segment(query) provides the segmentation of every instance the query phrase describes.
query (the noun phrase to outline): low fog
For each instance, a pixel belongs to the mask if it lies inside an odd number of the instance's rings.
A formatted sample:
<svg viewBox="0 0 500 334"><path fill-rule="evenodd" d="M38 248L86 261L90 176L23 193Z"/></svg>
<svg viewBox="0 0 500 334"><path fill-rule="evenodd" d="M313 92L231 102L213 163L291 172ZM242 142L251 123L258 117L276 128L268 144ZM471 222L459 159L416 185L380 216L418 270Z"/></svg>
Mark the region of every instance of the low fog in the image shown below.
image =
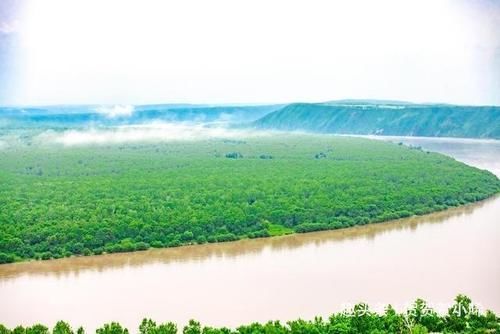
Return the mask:
<svg viewBox="0 0 500 334"><path fill-rule="evenodd" d="M122 117L127 117L132 116L135 110L133 105L113 105L111 106L102 106L95 109L96 113L102 114L109 118Z"/></svg>
<svg viewBox="0 0 500 334"><path fill-rule="evenodd" d="M230 139L272 135L277 132L248 129L231 129L223 127L208 126L202 123L164 123L156 122L147 124L121 126L102 128L76 129L61 131L47 130L37 135L33 138L33 142L37 144L59 144L68 147L86 145L100 145L139 142L191 141L200 140L229 138Z"/></svg>

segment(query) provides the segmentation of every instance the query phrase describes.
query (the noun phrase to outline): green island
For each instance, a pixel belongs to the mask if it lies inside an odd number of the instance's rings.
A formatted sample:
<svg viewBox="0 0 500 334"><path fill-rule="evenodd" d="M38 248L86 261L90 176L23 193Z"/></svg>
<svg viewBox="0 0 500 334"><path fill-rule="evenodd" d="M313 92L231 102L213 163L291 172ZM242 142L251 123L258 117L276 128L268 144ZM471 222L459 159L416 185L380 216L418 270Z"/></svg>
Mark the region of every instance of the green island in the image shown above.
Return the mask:
<svg viewBox="0 0 500 334"><path fill-rule="evenodd" d="M182 334L322 334L353 334L364 333L379 334L388 333L423 334L432 332L447 333L498 333L500 329L500 318L491 311L481 312L466 295L458 295L455 299L455 303L449 308L446 314L442 315L435 311L423 300L419 299L406 311L399 313L390 305L386 307L384 313L380 314L371 310L367 304L361 303L354 305L352 309L331 315L327 320L317 316L314 320L296 320L287 322L283 324L279 321L270 321L264 324L256 323L240 326L235 329L204 326L192 319L182 330ZM63 321L58 321L51 332L46 325L38 324L29 327L17 326L11 330L0 324L0 334L85 334L84 328L80 327L75 331L69 324ZM136 333L145 334L176 334L180 331L175 323L169 322L158 324L150 319L143 319ZM96 334L128 334L129 330L115 321L104 325L96 330Z"/></svg>
<svg viewBox="0 0 500 334"><path fill-rule="evenodd" d="M173 247L182 245L210 243L350 227L424 214L485 199L500 191L500 180L492 173L468 166L449 157L400 144L342 136L281 134L239 139L219 139L65 147L33 143L0 150L0 264L31 259L48 259L72 256L143 250L153 247Z"/></svg>

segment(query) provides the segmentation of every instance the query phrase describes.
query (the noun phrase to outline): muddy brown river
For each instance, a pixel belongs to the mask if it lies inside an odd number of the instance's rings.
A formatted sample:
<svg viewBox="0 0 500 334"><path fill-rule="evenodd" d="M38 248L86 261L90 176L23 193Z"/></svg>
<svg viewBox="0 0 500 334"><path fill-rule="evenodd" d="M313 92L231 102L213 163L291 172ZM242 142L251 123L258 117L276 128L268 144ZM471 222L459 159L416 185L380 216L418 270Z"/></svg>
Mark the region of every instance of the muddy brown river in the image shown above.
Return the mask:
<svg viewBox="0 0 500 334"><path fill-rule="evenodd" d="M326 315L361 301L367 302L377 310L389 302L402 310L419 296L440 310L446 308L458 293L468 294L480 307L500 312L500 195L482 202L425 216L341 230L244 241L109 255L0 265L0 322L10 327L20 324L28 325L39 322L52 326L57 320L64 319L74 327L82 325L90 333L105 322L118 321L135 333L142 317L150 317L159 322L174 321L181 325L193 318L207 325L234 326L245 323L275 319L286 320ZM492 171L500 177L500 141L458 140L418 138L382 138L386 140L401 141L450 155L471 165Z"/></svg>

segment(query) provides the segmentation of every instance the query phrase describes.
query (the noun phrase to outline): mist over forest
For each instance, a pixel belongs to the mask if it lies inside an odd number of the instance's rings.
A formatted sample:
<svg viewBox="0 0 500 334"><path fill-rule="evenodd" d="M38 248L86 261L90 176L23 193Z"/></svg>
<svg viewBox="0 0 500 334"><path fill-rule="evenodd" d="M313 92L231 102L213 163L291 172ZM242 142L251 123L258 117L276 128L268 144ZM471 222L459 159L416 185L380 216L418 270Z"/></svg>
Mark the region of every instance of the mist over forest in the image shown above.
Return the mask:
<svg viewBox="0 0 500 334"><path fill-rule="evenodd" d="M264 136L285 131L350 135L413 136L500 139L500 106L461 106L442 104L416 104L400 101L368 100L340 100L321 103L301 103L266 105L200 105L178 104L148 105L82 105L27 107L0 107L0 149L20 143L41 144L60 144L67 146L86 144L101 144L146 141L163 141Z"/></svg>

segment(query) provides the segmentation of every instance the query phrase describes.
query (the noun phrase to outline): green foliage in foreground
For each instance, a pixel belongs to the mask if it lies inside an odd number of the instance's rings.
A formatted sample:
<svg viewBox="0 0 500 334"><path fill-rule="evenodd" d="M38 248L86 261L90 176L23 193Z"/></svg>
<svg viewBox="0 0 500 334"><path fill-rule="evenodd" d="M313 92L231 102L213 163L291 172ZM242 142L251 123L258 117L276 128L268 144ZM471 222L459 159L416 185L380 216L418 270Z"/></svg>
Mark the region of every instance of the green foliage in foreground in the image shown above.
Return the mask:
<svg viewBox="0 0 500 334"><path fill-rule="evenodd" d="M401 145L358 138L290 135L235 140L183 141L158 144L136 144L70 148L39 145L13 147L0 151L0 263L26 259L47 259L75 255L85 255L148 249L152 247L171 247L186 244L229 241L290 233L342 228L423 214L487 198L500 191L500 182L493 174L467 166L448 157ZM227 158L226 154L235 152L239 158Z"/></svg>
<svg viewBox="0 0 500 334"><path fill-rule="evenodd" d="M182 330L182 334L323 334L360 334L369 333L373 334L394 333L422 334L431 332L450 333L498 333L500 329L500 318L490 310L482 313L474 306L468 297L460 295L455 298L455 303L448 311L447 315L441 315L431 308L422 300L417 300L410 309L402 313L398 313L389 305L383 314L379 314L370 310L366 304L357 304L350 310L332 315L326 320L318 317L311 321L301 320L290 321L285 324L275 321L271 321L264 324L257 323L241 326L234 330L227 328L202 327L199 322L192 320ZM169 322L159 325L150 319L144 319L139 327L139 334L175 334L179 332L176 324ZM50 334L48 327L39 324L26 328L19 326L11 330L0 324L0 334ZM130 332L118 323L112 322L96 330L96 334L127 334ZM59 320L52 331L53 334L75 334L69 324ZM84 329L80 327L75 333L84 334Z"/></svg>

